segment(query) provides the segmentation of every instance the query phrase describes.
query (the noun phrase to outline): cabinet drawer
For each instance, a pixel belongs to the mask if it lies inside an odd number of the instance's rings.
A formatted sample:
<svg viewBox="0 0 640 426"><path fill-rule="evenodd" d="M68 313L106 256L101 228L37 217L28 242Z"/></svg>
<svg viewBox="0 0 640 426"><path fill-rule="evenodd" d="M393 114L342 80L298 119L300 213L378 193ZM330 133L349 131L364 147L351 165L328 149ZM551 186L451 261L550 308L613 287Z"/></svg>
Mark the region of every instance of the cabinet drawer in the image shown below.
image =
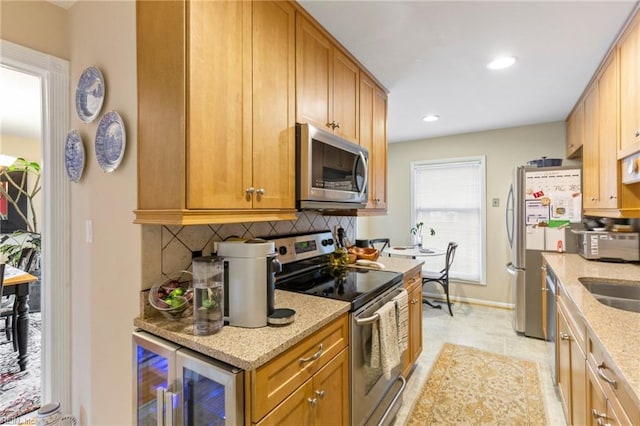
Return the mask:
<svg viewBox="0 0 640 426"><path fill-rule="evenodd" d="M349 331L348 316L345 315L338 319L304 340L258 369L252 372L252 421L256 423L270 411L316 373L323 366L349 345Z"/></svg>
<svg viewBox="0 0 640 426"><path fill-rule="evenodd" d="M564 290L562 286L558 286L558 299L557 297L558 308L562 310L565 316L572 335L578 345L584 354L587 352L586 337L586 327L585 322L582 316L571 300L567 298L567 296L563 294Z"/></svg>
<svg viewBox="0 0 640 426"><path fill-rule="evenodd" d="M421 274L421 270L419 266L415 268L410 270L403 275L403 285L405 290L409 293L414 290L417 286L422 286Z"/></svg>
<svg viewBox="0 0 640 426"><path fill-rule="evenodd" d="M588 344L587 360L589 365L593 370L602 388L610 401L617 401L619 407L614 408L621 408L629 419L631 420L631 424L640 424L640 407L636 406L630 390L627 383L623 380L617 368L598 340L590 333L588 336L587 346Z"/></svg>

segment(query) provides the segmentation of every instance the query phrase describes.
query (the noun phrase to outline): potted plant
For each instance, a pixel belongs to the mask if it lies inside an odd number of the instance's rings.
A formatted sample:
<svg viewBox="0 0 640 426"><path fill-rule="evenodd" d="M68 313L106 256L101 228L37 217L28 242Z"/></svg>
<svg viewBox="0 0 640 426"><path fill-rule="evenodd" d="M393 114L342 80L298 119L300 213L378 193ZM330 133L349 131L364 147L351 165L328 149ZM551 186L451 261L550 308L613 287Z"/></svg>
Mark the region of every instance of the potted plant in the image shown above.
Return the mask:
<svg viewBox="0 0 640 426"><path fill-rule="evenodd" d="M415 226L410 229L410 231L412 238L412 246L421 248L422 242L424 226L424 222L418 222ZM429 235L434 236L436 231L432 228L428 228L429 230Z"/></svg>
<svg viewBox="0 0 640 426"><path fill-rule="evenodd" d="M23 158L17 158L9 167L0 167L0 175L7 184L0 185L0 197L6 199L7 204L13 207L11 212L16 215L22 228L0 237L0 252L6 259L7 263L40 278L41 236L38 230L38 223L34 201L41 189L40 163L27 161ZM33 289L32 310L39 310L39 295L40 287L37 283L29 289ZM35 179L33 185L27 185L27 178L31 174ZM22 210L19 205L26 199L27 211ZM12 172L22 172L17 180Z"/></svg>

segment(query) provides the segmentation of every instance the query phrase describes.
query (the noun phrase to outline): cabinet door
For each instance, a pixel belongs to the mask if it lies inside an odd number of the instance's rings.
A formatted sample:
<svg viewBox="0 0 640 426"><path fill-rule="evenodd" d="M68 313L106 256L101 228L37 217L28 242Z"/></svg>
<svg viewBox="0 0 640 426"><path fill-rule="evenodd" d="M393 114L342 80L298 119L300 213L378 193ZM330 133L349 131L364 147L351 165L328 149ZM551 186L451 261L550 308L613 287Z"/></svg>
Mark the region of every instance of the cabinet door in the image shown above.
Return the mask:
<svg viewBox="0 0 640 426"><path fill-rule="evenodd" d="M411 355L411 361L414 365L422 350L422 286L417 286L409 295L409 330L410 335L409 340L409 348Z"/></svg>
<svg viewBox="0 0 640 426"><path fill-rule="evenodd" d="M583 204L585 209L590 208L598 207L600 202L600 194L599 177L600 173L599 162L599 150L598 139L599 135L598 122L598 91L597 84L593 84L590 90L587 94L584 100L584 127L583 150Z"/></svg>
<svg viewBox="0 0 640 426"><path fill-rule="evenodd" d="M246 208L251 206L252 198L246 196L245 191L252 179L252 166L250 120L246 108L250 106L251 64L250 2L204 2L196 1L188 4L188 44L189 48L187 92L188 115L187 126L187 209L219 208Z"/></svg>
<svg viewBox="0 0 640 426"><path fill-rule="evenodd" d="M387 96L385 92L379 88L376 88L374 99L373 112L374 116L373 123L373 143L372 158L369 165L374 171L373 178L369 185L374 195L374 205L376 209L384 209L386 212L387 204L387 151L388 147L387 140Z"/></svg>
<svg viewBox="0 0 640 426"><path fill-rule="evenodd" d="M570 340L570 333L567 322L558 305L557 314L557 341L556 345L557 355L558 385L560 395L566 418L569 424L573 424L571 418L571 365Z"/></svg>
<svg viewBox="0 0 640 426"><path fill-rule="evenodd" d="M570 341L571 361L571 398L572 424L577 425L585 425L587 420L586 413L586 361L585 356L573 336Z"/></svg>
<svg viewBox="0 0 640 426"><path fill-rule="evenodd" d="M331 131L332 129L327 125L331 122L329 108L333 101L332 86L332 46L329 39L323 34L310 22L299 14L296 14L296 23L296 121L303 123L310 123L320 128Z"/></svg>
<svg viewBox="0 0 640 426"><path fill-rule="evenodd" d="M635 22L628 28L626 33L619 46L620 62L620 142L618 152L618 157L621 158L634 152L640 150L640 18L636 17Z"/></svg>
<svg viewBox="0 0 640 426"><path fill-rule="evenodd" d="M598 419L607 420L607 403L605 395L594 372L589 365L587 368L587 402L588 424L594 426L598 426Z"/></svg>
<svg viewBox="0 0 640 426"><path fill-rule="evenodd" d="M583 103L581 100L576 106L574 110L568 118L567 121L567 158L571 158L576 155L578 151L583 145L582 139L583 135L584 107Z"/></svg>
<svg viewBox="0 0 640 426"><path fill-rule="evenodd" d="M313 394L313 387L312 380L310 379L294 392L275 408L263 419L256 425L267 426L285 425L300 426L313 425L315 412L310 405L309 399L311 399Z"/></svg>
<svg viewBox="0 0 640 426"><path fill-rule="evenodd" d="M618 135L617 131L618 109L618 78L617 61L614 52L613 57L598 80L599 110L599 150L598 155L599 159L600 191L600 208L619 208L618 186L619 178L619 170L617 158L617 145Z"/></svg>
<svg viewBox="0 0 640 426"><path fill-rule="evenodd" d="M319 371L313 378L313 395L311 398L312 409L315 409L315 425L345 425L349 424L349 366L348 349L345 349Z"/></svg>
<svg viewBox="0 0 640 426"><path fill-rule="evenodd" d="M358 66L345 55L337 49L333 48L333 54L332 58L333 84L332 90L333 94L333 104L330 113L331 121L337 123L333 133L358 144L359 127L358 129L359 99L359 89L360 83Z"/></svg>
<svg viewBox="0 0 640 426"><path fill-rule="evenodd" d="M253 2L252 49L252 124L253 180L244 182L244 188L254 187L256 191L253 195L253 208L295 208L295 11L291 3L272 1Z"/></svg>

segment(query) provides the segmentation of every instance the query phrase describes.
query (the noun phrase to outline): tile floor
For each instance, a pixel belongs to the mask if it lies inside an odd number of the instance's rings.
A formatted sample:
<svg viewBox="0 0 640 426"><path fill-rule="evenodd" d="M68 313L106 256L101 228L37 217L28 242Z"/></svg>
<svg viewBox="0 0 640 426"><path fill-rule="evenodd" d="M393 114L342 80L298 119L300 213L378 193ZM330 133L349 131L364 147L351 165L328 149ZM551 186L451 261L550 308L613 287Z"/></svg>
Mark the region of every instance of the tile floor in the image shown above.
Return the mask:
<svg viewBox="0 0 640 426"><path fill-rule="evenodd" d="M454 303L453 308L453 317L449 316L448 309L435 309L423 304L423 351L412 374L407 383L403 405L396 417L394 425L404 425L433 364L443 344L447 342L474 347L484 350L518 357L536 362L538 366L544 392L548 423L553 426L566 425L561 405L552 381L548 357L549 346L545 341L521 336L516 334L512 326L513 310L461 303Z"/></svg>

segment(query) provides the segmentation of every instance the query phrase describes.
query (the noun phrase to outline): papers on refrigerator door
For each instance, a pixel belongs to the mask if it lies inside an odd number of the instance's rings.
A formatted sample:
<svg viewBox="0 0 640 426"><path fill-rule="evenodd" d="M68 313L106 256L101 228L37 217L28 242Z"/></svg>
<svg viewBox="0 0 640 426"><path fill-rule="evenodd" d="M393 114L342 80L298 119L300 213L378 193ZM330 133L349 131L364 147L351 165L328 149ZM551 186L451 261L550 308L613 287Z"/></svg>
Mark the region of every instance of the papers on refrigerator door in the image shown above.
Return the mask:
<svg viewBox="0 0 640 426"><path fill-rule="evenodd" d="M581 207L582 203L581 194L581 169L563 169L562 170L540 171L531 171L526 173L525 194L526 225L546 223L550 220L568 220L574 223L581 222Z"/></svg>

